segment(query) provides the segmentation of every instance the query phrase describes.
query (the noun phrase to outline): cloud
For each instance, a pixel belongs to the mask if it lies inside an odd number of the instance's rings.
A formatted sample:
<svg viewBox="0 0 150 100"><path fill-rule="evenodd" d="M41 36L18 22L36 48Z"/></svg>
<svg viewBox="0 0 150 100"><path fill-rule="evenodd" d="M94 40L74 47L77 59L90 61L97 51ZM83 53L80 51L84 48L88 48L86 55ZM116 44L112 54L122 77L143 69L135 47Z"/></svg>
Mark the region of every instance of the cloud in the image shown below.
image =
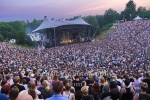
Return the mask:
<svg viewBox="0 0 150 100"><path fill-rule="evenodd" d="M108 5L105 5L97 7L88 8L87 10L87 8L82 10L79 10L79 9L76 11L66 14L66 15L70 15L77 14L90 11L101 9L106 8L110 6L110 4L106 4Z"/></svg>

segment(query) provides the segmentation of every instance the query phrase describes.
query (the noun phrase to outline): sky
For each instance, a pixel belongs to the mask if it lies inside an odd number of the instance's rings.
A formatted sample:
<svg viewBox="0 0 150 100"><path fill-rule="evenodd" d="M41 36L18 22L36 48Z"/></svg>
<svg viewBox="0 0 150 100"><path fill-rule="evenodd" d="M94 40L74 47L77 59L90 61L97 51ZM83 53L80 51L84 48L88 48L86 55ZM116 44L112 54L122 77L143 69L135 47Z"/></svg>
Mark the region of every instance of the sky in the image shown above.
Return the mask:
<svg viewBox="0 0 150 100"><path fill-rule="evenodd" d="M82 15L80 16L95 15L100 15L104 14L105 10L111 8L119 12L119 13L124 10L125 6L125 4L130 0L0 0L0 22L5 22L17 20L22 20L27 21L27 20L31 21L35 18L36 19L43 19L45 15L46 17L47 15L48 19L55 18L55 19L64 18L71 18L75 16ZM134 0L135 4L136 2L137 7L142 6L146 7L148 10L150 7L150 0Z"/></svg>

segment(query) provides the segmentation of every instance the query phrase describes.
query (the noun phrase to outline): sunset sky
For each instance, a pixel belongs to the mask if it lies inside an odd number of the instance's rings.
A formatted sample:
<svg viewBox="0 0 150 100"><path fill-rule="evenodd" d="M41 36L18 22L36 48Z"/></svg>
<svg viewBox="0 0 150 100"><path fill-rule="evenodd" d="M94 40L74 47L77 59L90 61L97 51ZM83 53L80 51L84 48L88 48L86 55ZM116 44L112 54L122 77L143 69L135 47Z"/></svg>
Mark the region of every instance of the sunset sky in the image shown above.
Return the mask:
<svg viewBox="0 0 150 100"><path fill-rule="evenodd" d="M105 10L111 8L118 11L120 14L120 11L124 10L125 6L125 4L130 0L0 0L0 21L4 21L23 20L27 20L32 21L33 19L34 18L39 19L43 19L44 16L48 16L49 19L54 18L69 18L74 16L83 15L81 16L94 15L100 15L104 14ZM146 7L148 10L150 7L150 0L134 0L135 4L136 2L137 7L142 6Z"/></svg>

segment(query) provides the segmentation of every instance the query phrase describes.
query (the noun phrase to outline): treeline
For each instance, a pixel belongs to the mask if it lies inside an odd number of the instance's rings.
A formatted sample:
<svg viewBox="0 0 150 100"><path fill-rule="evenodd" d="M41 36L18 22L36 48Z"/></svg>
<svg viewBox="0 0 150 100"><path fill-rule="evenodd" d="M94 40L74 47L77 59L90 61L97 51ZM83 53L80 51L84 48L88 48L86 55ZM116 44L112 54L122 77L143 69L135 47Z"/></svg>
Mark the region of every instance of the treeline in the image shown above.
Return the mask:
<svg viewBox="0 0 150 100"><path fill-rule="evenodd" d="M11 22L0 22L0 40L1 42L5 40L5 41L9 41L11 39L16 39L17 44L26 45L24 44L29 45L33 45L33 43L31 39L26 33L27 24L23 21L13 21Z"/></svg>
<svg viewBox="0 0 150 100"><path fill-rule="evenodd" d="M84 20L90 24L91 24L91 33L94 33L96 29L97 34L99 34L103 31L107 30L114 24L111 24L119 20L125 20L125 19L129 21L136 17L138 14L141 18L145 18L150 19L150 9L146 9L146 7L141 7L136 8L136 5L133 0L130 0L126 5L125 9L119 13L111 8L107 9L103 15L97 15L93 16L91 15L83 17ZM0 41L8 40L12 39L16 39L18 44L34 45L34 44L31 40L29 36L27 36L27 33L30 33L39 26L42 22L42 20L36 20L34 17L33 21L29 22L28 19L25 23L25 21L20 21L4 22L0 22ZM66 19L68 20L72 20L77 18L77 16L72 17L74 18Z"/></svg>

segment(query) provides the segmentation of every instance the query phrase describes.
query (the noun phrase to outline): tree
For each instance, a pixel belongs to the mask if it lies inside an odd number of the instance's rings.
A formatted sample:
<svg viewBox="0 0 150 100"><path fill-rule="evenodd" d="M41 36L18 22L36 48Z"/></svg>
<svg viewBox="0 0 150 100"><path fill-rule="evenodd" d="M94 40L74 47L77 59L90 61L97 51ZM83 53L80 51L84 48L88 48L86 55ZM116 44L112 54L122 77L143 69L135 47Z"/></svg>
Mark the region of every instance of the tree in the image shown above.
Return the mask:
<svg viewBox="0 0 150 100"><path fill-rule="evenodd" d="M66 19L70 21L73 20L74 20L78 18L78 16L74 16L73 18Z"/></svg>
<svg viewBox="0 0 150 100"><path fill-rule="evenodd" d="M136 15L136 5L133 0L130 0L126 5L126 6L125 10L121 12L122 20L124 18L128 20L132 20L132 17L133 19Z"/></svg>
<svg viewBox="0 0 150 100"><path fill-rule="evenodd" d="M11 21L13 22L9 22L8 24L13 27L16 31L25 31L26 29L26 23L23 21Z"/></svg>
<svg viewBox="0 0 150 100"><path fill-rule="evenodd" d="M0 42L3 42L4 39L2 35L0 33Z"/></svg>
<svg viewBox="0 0 150 100"><path fill-rule="evenodd" d="M35 42L31 40L30 36L26 35L26 44L29 46L34 46L35 44Z"/></svg>
<svg viewBox="0 0 150 100"><path fill-rule="evenodd" d="M140 6L137 10L137 15L138 15L143 18L144 18L144 14L146 11L146 7L144 7Z"/></svg>
<svg viewBox="0 0 150 100"><path fill-rule="evenodd" d="M144 17L150 19L150 9L148 10L146 10L145 13Z"/></svg>
<svg viewBox="0 0 150 100"><path fill-rule="evenodd" d="M106 24L113 23L117 20L118 20L119 16L119 12L118 14L117 11L114 10L110 8L111 9L106 10L104 14L104 19Z"/></svg>
<svg viewBox="0 0 150 100"><path fill-rule="evenodd" d="M26 33L23 31L17 31L17 32L16 36L17 34L16 38L16 42L19 44L23 44L24 45L25 44L27 40L26 37Z"/></svg>
<svg viewBox="0 0 150 100"><path fill-rule="evenodd" d="M8 38L9 40L11 32L16 30L13 28L13 27L6 23L0 23L0 31L1 35L5 38L4 39Z"/></svg>

